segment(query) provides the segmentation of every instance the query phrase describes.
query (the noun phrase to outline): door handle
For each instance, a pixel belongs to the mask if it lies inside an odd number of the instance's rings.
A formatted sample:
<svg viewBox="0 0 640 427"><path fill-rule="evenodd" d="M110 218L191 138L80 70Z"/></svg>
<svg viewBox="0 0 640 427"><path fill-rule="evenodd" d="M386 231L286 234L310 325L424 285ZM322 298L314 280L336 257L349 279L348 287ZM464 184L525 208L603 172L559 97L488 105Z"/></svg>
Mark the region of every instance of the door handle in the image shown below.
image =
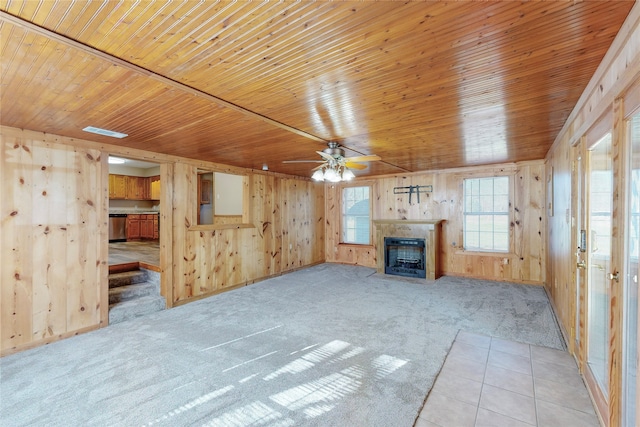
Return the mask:
<svg viewBox="0 0 640 427"><path fill-rule="evenodd" d="M608 276L609 280L616 280L614 281L619 282L619 272L614 272L616 273L609 273Z"/></svg>
<svg viewBox="0 0 640 427"><path fill-rule="evenodd" d="M577 268L587 269L586 268L586 261L584 260L580 260L581 254L581 248L579 245L576 252L576 259L578 259L577 264Z"/></svg>

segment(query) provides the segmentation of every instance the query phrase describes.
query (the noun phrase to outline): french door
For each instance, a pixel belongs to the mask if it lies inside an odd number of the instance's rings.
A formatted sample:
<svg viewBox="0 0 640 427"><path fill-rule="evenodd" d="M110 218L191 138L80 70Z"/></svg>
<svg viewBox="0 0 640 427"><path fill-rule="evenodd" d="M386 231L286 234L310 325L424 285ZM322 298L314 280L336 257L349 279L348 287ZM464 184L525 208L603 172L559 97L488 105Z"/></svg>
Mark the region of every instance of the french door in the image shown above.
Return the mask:
<svg viewBox="0 0 640 427"><path fill-rule="evenodd" d="M618 119L619 127L628 130L615 136L617 143L612 136L613 117L610 113L588 132L573 151L572 185L575 198L573 202L576 251L575 281L576 287L575 345L579 365L605 425L640 426L640 415L637 406L640 383L638 379L638 311L640 239L640 111L626 120Z"/></svg>
<svg viewBox="0 0 640 427"><path fill-rule="evenodd" d="M586 370L585 375L592 388L596 390L596 400L603 418L608 418L609 384L608 371L610 309L610 281L608 277L611 261L611 226L613 191L612 183L613 179L612 145L611 132L607 132L587 148L586 201L586 249L585 253L586 263Z"/></svg>
<svg viewBox="0 0 640 427"><path fill-rule="evenodd" d="M622 425L627 427L640 425L640 416L636 407L637 399L637 391L639 386L637 374L638 362L638 301L640 241L640 113L636 113L628 122L628 130L629 148L627 168L629 172L626 176L626 184L627 204L625 221L626 225L624 272L624 293L623 334L624 338L623 357L623 380Z"/></svg>

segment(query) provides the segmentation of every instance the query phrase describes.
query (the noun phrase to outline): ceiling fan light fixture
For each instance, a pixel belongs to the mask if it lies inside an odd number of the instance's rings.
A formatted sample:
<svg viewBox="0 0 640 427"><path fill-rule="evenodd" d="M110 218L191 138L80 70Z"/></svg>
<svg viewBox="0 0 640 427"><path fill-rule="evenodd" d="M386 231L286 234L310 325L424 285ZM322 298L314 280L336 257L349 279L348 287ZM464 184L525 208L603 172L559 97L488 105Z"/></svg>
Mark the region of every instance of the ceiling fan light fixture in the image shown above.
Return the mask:
<svg viewBox="0 0 640 427"><path fill-rule="evenodd" d="M331 168L327 168L324 173L324 178L326 181L333 182L338 182L341 180L340 176L335 169Z"/></svg>
<svg viewBox="0 0 640 427"><path fill-rule="evenodd" d="M356 177L355 176L353 172L349 169L345 167L342 173L342 180L345 181L349 181Z"/></svg>
<svg viewBox="0 0 640 427"><path fill-rule="evenodd" d="M316 181L324 181L324 173L322 169L317 169L313 174L311 178Z"/></svg>

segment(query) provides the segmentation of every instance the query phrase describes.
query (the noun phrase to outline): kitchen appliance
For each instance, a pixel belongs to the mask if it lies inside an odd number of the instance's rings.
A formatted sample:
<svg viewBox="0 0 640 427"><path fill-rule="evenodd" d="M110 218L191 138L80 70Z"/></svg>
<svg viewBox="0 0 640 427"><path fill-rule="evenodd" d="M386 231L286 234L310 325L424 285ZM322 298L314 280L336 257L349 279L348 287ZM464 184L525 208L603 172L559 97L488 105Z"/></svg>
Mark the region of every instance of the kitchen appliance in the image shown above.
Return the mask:
<svg viewBox="0 0 640 427"><path fill-rule="evenodd" d="M127 214L109 214L109 242L122 242L126 241L126 226Z"/></svg>

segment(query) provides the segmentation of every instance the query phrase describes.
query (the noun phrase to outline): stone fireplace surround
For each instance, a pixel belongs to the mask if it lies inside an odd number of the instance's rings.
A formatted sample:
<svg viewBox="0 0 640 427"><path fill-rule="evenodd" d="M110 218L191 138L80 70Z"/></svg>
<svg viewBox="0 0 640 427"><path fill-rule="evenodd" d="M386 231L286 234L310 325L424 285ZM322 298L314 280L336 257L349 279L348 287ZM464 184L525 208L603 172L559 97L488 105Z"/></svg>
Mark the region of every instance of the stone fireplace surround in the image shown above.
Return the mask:
<svg viewBox="0 0 640 427"><path fill-rule="evenodd" d="M425 238L426 276L426 280L434 280L438 278L442 275L442 269L440 265L441 240L443 220L426 220L422 221L414 220L374 220L376 245L377 273L385 274L385 256L384 237Z"/></svg>

